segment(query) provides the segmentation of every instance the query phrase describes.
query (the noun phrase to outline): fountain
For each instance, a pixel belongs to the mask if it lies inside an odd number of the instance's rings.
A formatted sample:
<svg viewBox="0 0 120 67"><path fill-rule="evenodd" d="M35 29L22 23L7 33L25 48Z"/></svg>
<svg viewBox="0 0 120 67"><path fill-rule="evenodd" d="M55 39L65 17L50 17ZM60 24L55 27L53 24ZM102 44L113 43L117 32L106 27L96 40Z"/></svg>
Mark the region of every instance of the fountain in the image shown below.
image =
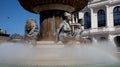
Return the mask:
<svg viewBox="0 0 120 67"><path fill-rule="evenodd" d="M15 43L11 42L1 43L0 48L0 67L2 66L3 67L120 67L120 55L116 47L111 41L101 42L94 42L85 44L80 43L80 45L77 44L76 41L74 43L70 44L61 44L51 43L51 41L49 40L55 41L57 29L58 29L62 16L60 15L62 14L67 11L67 12L76 13L76 11L80 10L86 6L88 2L88 0L72 0L74 1L68 0L27 0L19 0L20 3L23 7L31 12L37 13L41 14L41 27L40 36L37 37L39 37L41 41L37 41L36 46L33 45L33 42L32 44L28 43ZM29 32L26 32L26 37L31 37L32 34L29 33L31 33L29 30L29 27L27 27L25 31L29 31ZM33 32L36 29L32 29L32 33L35 33L36 32ZM42 42L45 43L47 42L47 44L42 44ZM37 30L36 34L38 34L38 28ZM35 36L35 40L37 35L34 35L33 37ZM84 40L84 38L81 38L81 40ZM61 8L57 8L60 6L61 6ZM74 23L73 26L72 28L74 28ZM49 8L46 7L50 6L49 7ZM48 20L50 21L45 21Z"/></svg>
<svg viewBox="0 0 120 67"><path fill-rule="evenodd" d="M83 66L87 67L106 66L111 66L112 64L112 67L119 66L120 60L119 62L120 57L119 52L117 50L116 46L113 45L112 42L108 41L104 42L97 42L93 41L92 43L82 44L81 42L78 44L73 40L74 41L68 40L72 42L72 43L61 44L51 43L48 41L42 42L44 43L49 42L45 45L46 44L41 44L42 41L37 41L36 43L32 43L34 39L35 42L36 34L38 33L33 31L36 29L36 23L35 25L34 23L35 27L33 25L33 28L28 32L26 32L26 38L27 38L31 40L27 41L30 43L15 42L1 43L0 48L0 65L2 65L2 67L8 67L12 66L17 67L22 67L26 66L30 67L34 67L38 66L39 67L43 66L44 67L54 67L58 66L63 67L65 66L80 67L78 66L85 67ZM33 19L29 19L29 22L35 23L33 21ZM29 30L29 26L28 28L25 30ZM83 40L85 39L81 38L79 38ZM31 39L29 38L33 38ZM31 33L33 34L30 34Z"/></svg>

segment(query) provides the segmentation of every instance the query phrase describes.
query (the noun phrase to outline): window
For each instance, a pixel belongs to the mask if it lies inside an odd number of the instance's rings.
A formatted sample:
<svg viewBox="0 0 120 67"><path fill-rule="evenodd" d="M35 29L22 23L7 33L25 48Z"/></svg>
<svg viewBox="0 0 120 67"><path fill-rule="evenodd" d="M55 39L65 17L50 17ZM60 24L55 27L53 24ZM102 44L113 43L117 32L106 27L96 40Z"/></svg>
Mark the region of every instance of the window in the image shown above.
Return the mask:
<svg viewBox="0 0 120 67"><path fill-rule="evenodd" d="M98 17L98 27L102 27L106 26L106 15L104 10L102 9L100 9L97 13L98 15L97 19Z"/></svg>
<svg viewBox="0 0 120 67"><path fill-rule="evenodd" d="M91 16L89 12L86 12L84 15L84 29L87 29L91 28Z"/></svg>
<svg viewBox="0 0 120 67"><path fill-rule="evenodd" d="M120 6L116 6L118 7L115 7L113 11L114 15L114 26L119 25L120 25Z"/></svg>

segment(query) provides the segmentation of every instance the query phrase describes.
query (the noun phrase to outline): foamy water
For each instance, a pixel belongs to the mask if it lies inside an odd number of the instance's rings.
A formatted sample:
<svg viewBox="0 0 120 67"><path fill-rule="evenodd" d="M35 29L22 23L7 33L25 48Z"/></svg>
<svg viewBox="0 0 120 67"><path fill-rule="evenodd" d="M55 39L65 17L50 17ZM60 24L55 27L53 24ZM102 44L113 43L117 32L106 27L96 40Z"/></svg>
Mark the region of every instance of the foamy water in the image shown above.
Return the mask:
<svg viewBox="0 0 120 67"><path fill-rule="evenodd" d="M28 44L16 43L4 43L0 45L0 63L18 64L107 64L116 63L118 61L115 54L116 52L116 47L114 46L110 43L102 43L96 44L80 45L74 45L70 46L66 45L68 46L62 45L39 45L39 47L34 47ZM46 47L48 46L53 46L51 47Z"/></svg>

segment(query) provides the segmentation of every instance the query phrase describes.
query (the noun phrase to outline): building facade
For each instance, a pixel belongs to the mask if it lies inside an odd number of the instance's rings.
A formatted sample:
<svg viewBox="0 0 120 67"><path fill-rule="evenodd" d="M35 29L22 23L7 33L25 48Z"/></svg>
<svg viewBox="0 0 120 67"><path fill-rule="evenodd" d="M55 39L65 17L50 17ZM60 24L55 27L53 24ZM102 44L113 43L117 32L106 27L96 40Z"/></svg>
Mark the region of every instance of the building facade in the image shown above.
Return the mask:
<svg viewBox="0 0 120 67"><path fill-rule="evenodd" d="M79 19L81 19L85 22L83 24L84 30L83 35L84 37L88 37L96 40L97 41L101 41L108 40L115 41L112 43L114 43L118 46L120 47L120 0L90 0L90 1L87 6L88 7L86 7L80 12L79 13Z"/></svg>

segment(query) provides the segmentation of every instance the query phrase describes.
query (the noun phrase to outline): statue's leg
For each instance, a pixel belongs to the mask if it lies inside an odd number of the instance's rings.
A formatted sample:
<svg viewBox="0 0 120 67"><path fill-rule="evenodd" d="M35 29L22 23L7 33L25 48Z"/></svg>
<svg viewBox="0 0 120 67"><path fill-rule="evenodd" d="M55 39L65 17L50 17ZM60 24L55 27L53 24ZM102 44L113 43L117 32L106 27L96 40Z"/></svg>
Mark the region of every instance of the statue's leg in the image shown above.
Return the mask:
<svg viewBox="0 0 120 67"><path fill-rule="evenodd" d="M64 37L66 38L62 39L62 42L67 45L70 44L68 45L72 44L72 41L75 40L71 37Z"/></svg>
<svg viewBox="0 0 120 67"><path fill-rule="evenodd" d="M31 42L32 45L35 46L37 45L37 43L35 39L32 39Z"/></svg>

